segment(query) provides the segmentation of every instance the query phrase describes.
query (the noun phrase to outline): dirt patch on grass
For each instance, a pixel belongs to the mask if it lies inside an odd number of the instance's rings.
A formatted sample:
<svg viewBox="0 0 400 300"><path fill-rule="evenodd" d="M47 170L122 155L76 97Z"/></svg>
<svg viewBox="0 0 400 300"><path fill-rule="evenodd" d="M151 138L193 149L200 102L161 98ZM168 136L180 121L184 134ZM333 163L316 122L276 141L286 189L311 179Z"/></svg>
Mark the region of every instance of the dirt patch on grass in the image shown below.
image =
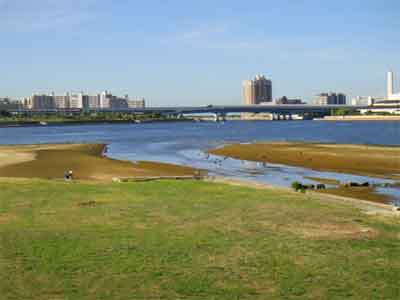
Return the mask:
<svg viewBox="0 0 400 300"><path fill-rule="evenodd" d="M97 202L93 200L88 201L80 202L78 204L79 207L95 207L97 204Z"/></svg>
<svg viewBox="0 0 400 300"><path fill-rule="evenodd" d="M29 178L62 179L66 170L72 170L74 179L83 180L109 181L116 177L155 176L189 176L197 174L197 171L188 167L152 162L142 162L134 163L127 161L121 161L108 158L102 155L105 145L101 144L68 144L66 145L43 145L0 147L0 154L3 158L3 164L0 164L0 177L21 178ZM11 160L7 160L11 153L14 153L15 158Z"/></svg>
<svg viewBox="0 0 400 300"><path fill-rule="evenodd" d="M317 170L339 172L394 179L400 179L400 147L352 145L320 144L304 143L280 143L235 144L209 151L212 154L231 157L244 160L265 162L297 166L309 168Z"/></svg>
<svg viewBox="0 0 400 300"><path fill-rule="evenodd" d="M0 224L5 224L13 222L17 220L17 216L13 214L0 214Z"/></svg>
<svg viewBox="0 0 400 300"><path fill-rule="evenodd" d="M294 233L299 234L306 238L317 239L356 239L375 238L378 234L378 232L372 228L359 226L352 224L340 224L328 223L314 224L306 223L301 226L295 227L290 230Z"/></svg>
<svg viewBox="0 0 400 300"><path fill-rule="evenodd" d="M348 197L356 199L365 200L371 201L379 203L388 203L392 200L390 196L382 194L377 193L374 187L349 187L339 186L341 187L331 189L321 190L318 191L319 193L337 195L337 196Z"/></svg>

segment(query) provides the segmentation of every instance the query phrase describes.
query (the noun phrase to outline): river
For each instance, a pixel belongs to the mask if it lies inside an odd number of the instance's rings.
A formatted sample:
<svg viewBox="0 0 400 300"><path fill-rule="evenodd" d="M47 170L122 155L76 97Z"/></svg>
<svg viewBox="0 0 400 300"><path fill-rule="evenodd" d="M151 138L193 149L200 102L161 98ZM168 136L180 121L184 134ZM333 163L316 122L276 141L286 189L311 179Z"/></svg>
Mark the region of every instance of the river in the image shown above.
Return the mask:
<svg viewBox="0 0 400 300"><path fill-rule="evenodd" d="M6 128L0 128L0 144L76 143L109 143L108 156L115 158L135 161L140 160L159 161L190 166L209 170L211 174L233 177L283 186L288 186L296 180L306 183L314 183L303 177L315 177L337 179L343 182L353 181L360 182L367 181L375 183L383 183L392 181L373 178L327 172L320 172L302 168L279 165L257 163L210 156L204 152L208 149L221 146L230 143L248 143L260 141L302 141L332 143L388 145L400 145L400 122L382 121L358 122L290 121L285 122L257 121L230 121L225 123L201 122L125 124L84 125ZM395 199L396 204L400 204L400 190L396 188L378 189L379 192L392 195Z"/></svg>

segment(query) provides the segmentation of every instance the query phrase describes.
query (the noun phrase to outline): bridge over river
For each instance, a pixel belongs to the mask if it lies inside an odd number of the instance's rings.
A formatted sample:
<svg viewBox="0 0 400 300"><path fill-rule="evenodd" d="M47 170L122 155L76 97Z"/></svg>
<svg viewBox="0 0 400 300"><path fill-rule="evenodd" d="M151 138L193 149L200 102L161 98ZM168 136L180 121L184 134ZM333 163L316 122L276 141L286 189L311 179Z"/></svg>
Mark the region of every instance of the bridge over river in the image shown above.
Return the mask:
<svg viewBox="0 0 400 300"><path fill-rule="evenodd" d="M333 105L272 105L249 105L227 106L216 105L200 106L149 107L143 108L124 108L114 109L110 108L104 109L100 108L96 109L64 109L60 110L54 109L29 110L21 109L9 111L15 114L55 114L59 113L74 114L79 114L83 112L93 113L98 112L105 112L139 114L153 114L155 113L167 115L209 114L219 117L223 117L228 114L237 113L268 113L280 115L295 115L293 114L304 115L311 114L325 115L329 114L332 110L339 109L344 109L352 111L371 108L368 106Z"/></svg>

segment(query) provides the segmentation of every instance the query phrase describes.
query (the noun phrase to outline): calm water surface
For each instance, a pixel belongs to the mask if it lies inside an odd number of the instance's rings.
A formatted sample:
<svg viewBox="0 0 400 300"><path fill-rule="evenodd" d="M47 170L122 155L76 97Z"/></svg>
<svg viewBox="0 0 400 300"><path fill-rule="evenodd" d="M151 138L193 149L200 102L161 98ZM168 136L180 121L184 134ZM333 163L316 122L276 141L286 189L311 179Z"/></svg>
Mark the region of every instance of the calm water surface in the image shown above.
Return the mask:
<svg viewBox="0 0 400 300"><path fill-rule="evenodd" d="M0 128L0 144L21 144L81 142L86 143L105 143L109 144L108 156L119 159L160 161L185 165L207 169L213 174L235 177L284 186L289 186L293 181L298 180L305 183L314 183L303 176L321 177L337 179L343 182L354 181L358 182L367 181L375 183L392 182L386 180L326 172L319 172L308 169L270 164L264 164L210 156L205 154L205 150L229 143L246 143L260 141L311 141L318 142L364 144L393 145L400 145L400 122L329 122L307 121L273 122L265 121L233 121L224 123L203 122L131 124L37 127ZM388 188L379 191L394 196L400 205L400 189Z"/></svg>

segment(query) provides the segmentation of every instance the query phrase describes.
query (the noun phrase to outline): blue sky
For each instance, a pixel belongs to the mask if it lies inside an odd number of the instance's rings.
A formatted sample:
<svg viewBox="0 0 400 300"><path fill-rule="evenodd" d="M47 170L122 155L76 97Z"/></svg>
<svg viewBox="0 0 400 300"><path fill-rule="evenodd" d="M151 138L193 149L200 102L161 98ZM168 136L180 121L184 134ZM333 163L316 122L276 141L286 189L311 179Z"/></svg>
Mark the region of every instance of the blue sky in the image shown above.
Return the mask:
<svg viewBox="0 0 400 300"><path fill-rule="evenodd" d="M388 68L398 71L397 88L400 91L400 1L396 0L254 0L250 1L200 0L150 0L144 1L124 0L0 0L0 96L21 97L36 92L86 91L92 93L107 89L116 94L145 97L151 105L241 104L241 81L262 72L273 80L274 97L285 95L307 99L322 91L340 91L350 95L384 95Z"/></svg>

